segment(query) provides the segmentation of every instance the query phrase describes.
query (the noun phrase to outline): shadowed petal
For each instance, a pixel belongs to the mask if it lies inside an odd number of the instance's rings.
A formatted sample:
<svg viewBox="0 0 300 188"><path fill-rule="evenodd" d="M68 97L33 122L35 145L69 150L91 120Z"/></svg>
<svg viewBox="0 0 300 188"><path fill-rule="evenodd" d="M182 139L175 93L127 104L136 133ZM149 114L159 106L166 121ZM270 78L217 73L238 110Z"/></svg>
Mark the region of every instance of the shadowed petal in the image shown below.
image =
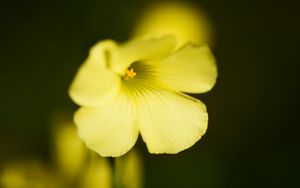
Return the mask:
<svg viewBox="0 0 300 188"><path fill-rule="evenodd" d="M165 36L163 37L158 38L144 39L140 38L135 40L130 41L122 45L120 45L118 49L114 51L111 55L112 60L110 66L111 69L118 74L124 74L125 70L133 63L137 61L148 60L156 60L164 57L170 53L174 48L176 43L175 38L171 36Z"/></svg>

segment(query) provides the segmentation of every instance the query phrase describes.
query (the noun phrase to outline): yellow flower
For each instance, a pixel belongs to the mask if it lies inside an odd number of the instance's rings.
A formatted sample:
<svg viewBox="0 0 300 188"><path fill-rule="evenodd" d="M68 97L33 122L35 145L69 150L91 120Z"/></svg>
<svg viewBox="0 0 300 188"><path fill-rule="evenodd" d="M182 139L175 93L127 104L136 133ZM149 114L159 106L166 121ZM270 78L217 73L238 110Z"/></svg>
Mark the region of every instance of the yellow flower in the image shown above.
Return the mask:
<svg viewBox="0 0 300 188"><path fill-rule="evenodd" d="M187 45L176 50L176 39L170 35L158 38L144 39L136 39L120 45L111 40L102 41L95 45L91 50L87 59L80 68L70 88L69 93L74 102L82 106L75 114L74 120L78 128L79 135L87 146L103 156L120 156L129 151L134 145L140 133L150 153L177 153L190 147L201 138L207 129L208 117L205 106L201 101L181 93L201 93L209 91L215 83L217 75L215 60L208 46Z"/></svg>
<svg viewBox="0 0 300 188"><path fill-rule="evenodd" d="M76 130L76 128L70 117L65 114L60 112L60 113L56 115L53 119L53 123L52 140L53 144L52 148L53 150L51 153L55 163L58 172L63 176L64 180L71 182L73 179L77 177L79 173L82 169L85 164L87 157L88 150L78 136Z"/></svg>
<svg viewBox="0 0 300 188"><path fill-rule="evenodd" d="M112 169L107 158L103 158L99 156L95 153L91 153L91 155L89 163L85 169L82 173L82 178L81 182L80 187L85 188L112 188Z"/></svg>
<svg viewBox="0 0 300 188"><path fill-rule="evenodd" d="M133 149L125 155L121 157L119 157L115 159L115 175L116 183L118 187L129 188L139 188L143 187L143 163L141 155L137 151Z"/></svg>
<svg viewBox="0 0 300 188"><path fill-rule="evenodd" d="M52 174L49 168L44 165L43 163L39 162L36 160L21 160L23 161L10 162L12 163L5 164L1 171L0 176L0 187L5 188L55 188L64 187L59 185L62 183L57 179L57 177Z"/></svg>
<svg viewBox="0 0 300 188"><path fill-rule="evenodd" d="M150 153L177 153L192 146L206 131L208 119L205 105L200 101L183 93L201 93L209 91L216 82L217 70L214 58L209 48L205 43L209 42L210 28L208 23L204 16L188 5L168 3L155 6L143 16L134 33L134 39L123 44L118 44L111 40L101 41L92 48L87 59L80 68L70 88L69 93L74 102L82 107L75 114L74 120L78 128L78 133L87 146L103 156L119 156L124 154L132 148L140 133L148 148Z"/></svg>
<svg viewBox="0 0 300 188"><path fill-rule="evenodd" d="M199 44L210 43L212 39L212 29L210 23L207 18L205 14L194 7L188 4L181 2L164 2L153 5L149 8L141 17L134 32L134 36L145 36L160 37L166 35L174 35L177 40L177 47L180 47L184 45L188 42L191 42Z"/></svg>

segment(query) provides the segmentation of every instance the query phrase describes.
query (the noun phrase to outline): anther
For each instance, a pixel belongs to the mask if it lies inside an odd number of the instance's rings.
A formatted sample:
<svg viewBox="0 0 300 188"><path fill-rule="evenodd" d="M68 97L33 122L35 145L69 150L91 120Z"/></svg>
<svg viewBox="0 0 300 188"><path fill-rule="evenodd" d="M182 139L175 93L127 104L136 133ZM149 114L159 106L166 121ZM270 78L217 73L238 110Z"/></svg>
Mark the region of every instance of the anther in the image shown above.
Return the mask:
<svg viewBox="0 0 300 188"><path fill-rule="evenodd" d="M127 80L130 78L134 78L132 77L136 76L136 72L134 72L133 68L129 68L131 69L127 69L125 73L124 79Z"/></svg>

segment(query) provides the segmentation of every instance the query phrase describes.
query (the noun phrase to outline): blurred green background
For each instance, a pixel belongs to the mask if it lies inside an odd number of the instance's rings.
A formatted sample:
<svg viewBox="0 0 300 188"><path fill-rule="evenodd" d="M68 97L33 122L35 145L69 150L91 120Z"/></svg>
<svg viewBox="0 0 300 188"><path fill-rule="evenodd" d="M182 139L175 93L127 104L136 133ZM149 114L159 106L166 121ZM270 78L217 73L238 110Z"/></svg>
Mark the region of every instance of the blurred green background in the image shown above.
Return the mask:
<svg viewBox="0 0 300 188"><path fill-rule="evenodd" d="M207 134L193 147L176 155L152 155L147 152L146 147L140 139L135 147L141 150L144 158L146 178L145 188L172 187L203 187L207 188L228 187L300 187L299 156L299 124L296 118L300 112L297 103L299 96L297 90L299 83L299 35L300 1L292 0L281 1L277 0L229 0L225 1L211 0L190 1L206 12L214 26L215 34L214 53L217 59L219 74L218 83L212 91L198 96L207 106L210 120ZM59 110L73 112L76 108L67 95L67 89L79 66L87 56L89 48L99 40L110 38L119 41L127 40L140 14L147 6L159 1L139 0L113 0L109 1L95 0L69 1L47 0L5 1L1 2L0 13L1 24L0 35L1 39L0 52L1 57L0 76L0 165L13 159L35 156L48 160L50 155L50 137L49 133L51 116Z"/></svg>

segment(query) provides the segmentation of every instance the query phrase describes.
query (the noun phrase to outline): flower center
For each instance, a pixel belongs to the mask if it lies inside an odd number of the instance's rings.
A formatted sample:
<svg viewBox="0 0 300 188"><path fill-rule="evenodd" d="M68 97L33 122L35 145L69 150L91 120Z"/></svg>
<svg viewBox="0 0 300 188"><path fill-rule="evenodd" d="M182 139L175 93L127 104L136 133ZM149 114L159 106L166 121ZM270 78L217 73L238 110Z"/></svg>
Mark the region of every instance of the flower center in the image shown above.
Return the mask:
<svg viewBox="0 0 300 188"><path fill-rule="evenodd" d="M132 78L136 76L136 72L134 72L133 68L129 68L131 69L127 69L125 73L124 79L127 80L130 78Z"/></svg>

